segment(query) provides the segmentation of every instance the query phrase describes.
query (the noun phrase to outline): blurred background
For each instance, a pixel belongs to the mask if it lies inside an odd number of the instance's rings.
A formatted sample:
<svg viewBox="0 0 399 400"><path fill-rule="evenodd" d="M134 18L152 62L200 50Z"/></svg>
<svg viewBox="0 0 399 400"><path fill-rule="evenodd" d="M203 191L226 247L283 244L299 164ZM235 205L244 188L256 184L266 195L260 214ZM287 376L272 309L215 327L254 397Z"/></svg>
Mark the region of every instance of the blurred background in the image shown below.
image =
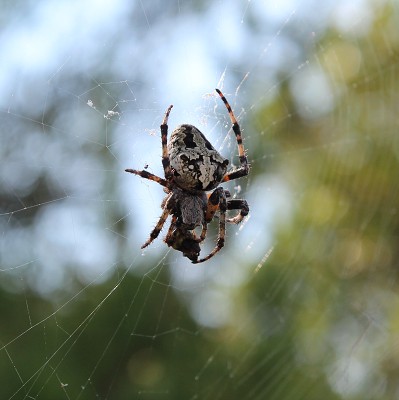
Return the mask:
<svg viewBox="0 0 399 400"><path fill-rule="evenodd" d="M399 220L398 216L399 168L398 106L399 102L399 3L393 0L319 1L310 0L194 1L25 1L3 2L1 11L0 112L1 130L0 209L0 399L363 399L393 399L399 397L399 305L398 286ZM145 169L162 176L160 126L166 107L174 105L169 121L170 132L176 125L187 122L198 127L233 166L238 166L237 147L227 112L213 88L221 88L239 120L252 169L249 176L223 185L236 198L246 198L251 208L250 216L239 226L228 225L225 247L210 261L195 266L161 241L165 232L144 251L140 249L161 214L162 186L124 172L125 168ZM201 254L206 255L216 244L218 219L213 220Z"/></svg>

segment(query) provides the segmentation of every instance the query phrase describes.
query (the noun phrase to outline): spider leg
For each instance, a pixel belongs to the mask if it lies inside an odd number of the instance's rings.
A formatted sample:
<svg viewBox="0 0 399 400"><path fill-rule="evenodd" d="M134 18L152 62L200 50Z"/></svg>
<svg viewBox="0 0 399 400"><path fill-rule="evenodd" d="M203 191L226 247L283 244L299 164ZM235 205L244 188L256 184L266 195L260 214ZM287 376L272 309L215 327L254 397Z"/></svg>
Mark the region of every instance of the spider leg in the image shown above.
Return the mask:
<svg viewBox="0 0 399 400"><path fill-rule="evenodd" d="M247 167L240 167L234 170L227 173L226 173L221 182L226 182L232 180L237 179L241 177L247 176L249 172L249 165L245 166Z"/></svg>
<svg viewBox="0 0 399 400"><path fill-rule="evenodd" d="M165 206L164 206L162 214L153 230L151 231L150 236L147 240L141 247L141 249L143 249L153 242L152 241L156 239L161 231L170 213L171 212L167 206L167 201L171 198L172 194L172 193L166 197L164 202ZM173 221L172 224L173 226Z"/></svg>
<svg viewBox="0 0 399 400"><path fill-rule="evenodd" d="M232 128L235 134L237 142L240 164L241 166L237 169L226 174L222 180L224 182L241 177L248 175L250 167L246 156L245 151L242 140L241 131L238 123L230 105L227 100L219 89L215 89L221 98L225 105L228 111L232 124L233 124Z"/></svg>
<svg viewBox="0 0 399 400"><path fill-rule="evenodd" d="M236 224L240 223L249 212L249 208L248 204L246 200L236 199L232 199L234 200L228 200L227 203L227 209L230 210L240 210L240 211L235 217L227 219L227 222Z"/></svg>
<svg viewBox="0 0 399 400"><path fill-rule="evenodd" d="M162 166L163 164L165 178L168 180L172 177L172 170L170 165L170 161L167 146L168 124L168 120L170 112L173 106L174 105L170 105L166 111L165 114L164 118L160 127L161 131L162 151Z"/></svg>
<svg viewBox="0 0 399 400"><path fill-rule="evenodd" d="M241 222L249 212L249 208L248 204L246 200L238 199L227 200L227 210L241 210L235 217L226 219L227 222L237 224ZM219 194L214 191L208 197L208 202L205 217L206 222L210 222L214 217L219 208ZM224 190L224 194L226 198L232 197L228 190Z"/></svg>
<svg viewBox="0 0 399 400"><path fill-rule="evenodd" d="M199 238L199 243L203 241L204 241L205 238L207 233L207 224L205 221L202 226L202 230Z"/></svg>
<svg viewBox="0 0 399 400"><path fill-rule="evenodd" d="M167 239L171 236L174 229L176 229L176 226L177 218L174 214L172 217L171 223L166 236L165 242L167 243Z"/></svg>
<svg viewBox="0 0 399 400"><path fill-rule="evenodd" d="M206 223L207 223L211 222L219 208L220 199L222 195L221 193L223 190L223 194L225 198L229 196L230 194L229 192L224 190L221 188L216 188L212 193L208 194L208 201L205 213L205 219Z"/></svg>
<svg viewBox="0 0 399 400"><path fill-rule="evenodd" d="M213 216L217 209L221 210L220 211L219 226L219 232L217 241L216 245L209 255L201 259L196 261L191 261L194 263L200 263L208 260L212 257L219 251L223 248L225 240L225 236L226 228L225 230L226 217L227 203L225 191L220 187L215 189L209 197L207 209L206 214L206 222L208 222L207 217Z"/></svg>
<svg viewBox="0 0 399 400"><path fill-rule="evenodd" d="M142 171L131 169L125 169L125 171L130 173L135 174L143 178L148 179L157 183L167 188L171 187L170 186L169 182L159 177L158 176L148 172L149 171L141 170Z"/></svg>

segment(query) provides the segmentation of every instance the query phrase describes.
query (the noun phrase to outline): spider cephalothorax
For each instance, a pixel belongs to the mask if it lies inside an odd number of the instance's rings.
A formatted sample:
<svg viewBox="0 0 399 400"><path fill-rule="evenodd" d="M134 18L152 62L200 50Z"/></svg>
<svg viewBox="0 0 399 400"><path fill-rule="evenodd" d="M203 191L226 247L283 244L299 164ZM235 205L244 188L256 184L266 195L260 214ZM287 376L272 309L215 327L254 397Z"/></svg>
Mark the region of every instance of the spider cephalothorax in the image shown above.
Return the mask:
<svg viewBox="0 0 399 400"><path fill-rule="evenodd" d="M229 199L229 192L218 186L223 182L245 176L249 173L249 166L242 142L240 128L229 104L221 92L216 89L227 109L231 119L238 146L240 168L227 172L228 160L222 157L218 152L199 130L194 126L187 124L180 125L172 132L169 142L167 141L168 127L167 123L172 106L167 109L161 126L162 152L162 161L165 178L161 178L144 170L125 169L126 171L156 182L163 186L167 194L161 205L163 212L157 224L151 233L149 239L143 244L142 248L147 247L159 234L168 216L172 215L172 221L164 241L174 249L180 251L194 263L206 261L219 251L224 245L226 221L237 224L248 214L249 208L246 200ZM200 243L205 239L207 231L207 225L213 218L219 210L219 233L216 246L208 256L198 260L200 252ZM241 210L235 217L226 219L226 210ZM199 236L194 232L197 227L203 228Z"/></svg>

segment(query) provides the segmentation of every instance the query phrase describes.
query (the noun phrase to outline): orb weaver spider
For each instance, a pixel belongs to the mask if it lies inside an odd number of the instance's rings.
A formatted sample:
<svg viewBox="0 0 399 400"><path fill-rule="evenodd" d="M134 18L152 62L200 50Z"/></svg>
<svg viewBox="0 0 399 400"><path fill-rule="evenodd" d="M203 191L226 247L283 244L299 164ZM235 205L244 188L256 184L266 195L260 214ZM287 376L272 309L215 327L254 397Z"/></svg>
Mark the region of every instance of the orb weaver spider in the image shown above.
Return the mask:
<svg viewBox="0 0 399 400"><path fill-rule="evenodd" d="M195 126L188 124L179 125L172 133L168 143L168 119L173 106L171 104L166 111L160 128L162 145L162 163L164 171L164 179L145 170L126 169L125 171L155 182L163 186L166 193L161 205L162 213L157 223L146 242L142 245L142 249L151 244L153 240L157 238L170 214L172 219L166 236L164 240L167 245L181 252L194 263L200 263L210 259L225 245L226 222L239 224L250 211L246 200L238 199L229 199L231 193L218 186L222 183L248 175L250 168L243 145L240 127L228 102L220 90L216 89L229 114L237 143L240 166L228 172L227 168L229 161L223 157L219 153L199 130ZM207 226L213 219L217 211L219 211L219 231L216 245L212 251L205 257L198 259L200 252L200 244L206 238ZM226 218L226 210L240 210L233 218ZM197 227L203 228L199 236L194 232Z"/></svg>

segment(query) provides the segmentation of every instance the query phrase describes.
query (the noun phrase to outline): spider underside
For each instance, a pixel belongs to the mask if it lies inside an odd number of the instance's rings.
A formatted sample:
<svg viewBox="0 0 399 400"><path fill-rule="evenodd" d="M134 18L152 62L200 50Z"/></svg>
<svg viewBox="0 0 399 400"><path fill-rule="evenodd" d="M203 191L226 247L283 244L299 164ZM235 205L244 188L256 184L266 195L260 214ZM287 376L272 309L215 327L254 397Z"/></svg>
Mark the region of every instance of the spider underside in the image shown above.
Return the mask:
<svg viewBox="0 0 399 400"><path fill-rule="evenodd" d="M170 214L172 219L164 241L169 246L181 252L194 263L204 262L214 256L224 245L226 228L226 222L239 224L250 211L246 200L236 199L229 199L230 195L228 191L218 186L222 183L248 175L250 169L242 141L240 127L228 102L220 90L216 89L228 111L237 141L240 167L227 172L228 160L222 157L201 132L194 126L187 124L179 125L172 133L168 143L168 120L172 105L167 110L161 125L162 155L162 161L164 172L164 179L144 170L125 169L125 171L153 181L163 186L166 193L161 205L163 212L147 240L141 247L145 248L157 238ZM219 211L219 231L216 246L206 257L198 259L200 252L200 244L206 237L208 223L212 221L217 211ZM240 210L233 218L226 218L226 210ZM198 235L194 230L201 226L201 231Z"/></svg>

